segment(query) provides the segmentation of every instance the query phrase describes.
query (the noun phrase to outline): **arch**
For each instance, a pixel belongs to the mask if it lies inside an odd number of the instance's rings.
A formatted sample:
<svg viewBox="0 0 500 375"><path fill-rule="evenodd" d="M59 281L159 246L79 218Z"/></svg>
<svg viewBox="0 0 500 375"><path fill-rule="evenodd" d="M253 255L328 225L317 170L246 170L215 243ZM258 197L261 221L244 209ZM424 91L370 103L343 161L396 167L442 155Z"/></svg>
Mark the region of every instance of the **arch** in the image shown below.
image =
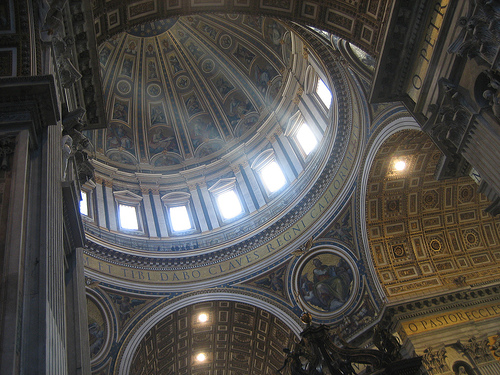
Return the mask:
<svg viewBox="0 0 500 375"><path fill-rule="evenodd" d="M118 360L118 367L115 366L115 374L128 374L131 366L134 354L141 341L150 330L165 317L174 312L182 308L193 304L210 301L229 301L245 303L258 307L270 313L287 325L298 338L303 328L300 324L298 319L290 309L284 309L268 300L261 299L263 297L253 293L247 293L243 294L236 291L219 289L213 290L200 291L188 294L171 301L155 312L141 325L136 329L133 335L124 346L124 349Z"/></svg>
<svg viewBox="0 0 500 375"><path fill-rule="evenodd" d="M359 196L360 196L359 213L362 241L363 248L365 252L365 258L371 274L375 276L376 274L375 267L370 253L370 249L367 232L366 214L366 201L368 181L372 164L379 149L386 140L394 134L402 130L421 130L421 129L417 122L412 117L402 117L393 121L382 129L374 138L365 159L361 176ZM382 298L387 301L385 293L379 280L376 280L375 285L377 291Z"/></svg>
<svg viewBox="0 0 500 375"><path fill-rule="evenodd" d="M384 36L386 24L384 24L392 7L392 1L371 1L368 7L360 9L358 1L347 3L341 0L331 1L321 0L302 2L295 0L288 1L286 5L273 5L266 1L222 0L214 1L209 5L204 2L200 3L177 0L167 2L155 0L112 2L101 0L94 2L93 12L96 28L96 35L98 44L130 27L163 19L199 13L220 13L220 12L274 17L303 25L309 25L335 34L362 48L372 55L376 56L380 50L380 39Z"/></svg>

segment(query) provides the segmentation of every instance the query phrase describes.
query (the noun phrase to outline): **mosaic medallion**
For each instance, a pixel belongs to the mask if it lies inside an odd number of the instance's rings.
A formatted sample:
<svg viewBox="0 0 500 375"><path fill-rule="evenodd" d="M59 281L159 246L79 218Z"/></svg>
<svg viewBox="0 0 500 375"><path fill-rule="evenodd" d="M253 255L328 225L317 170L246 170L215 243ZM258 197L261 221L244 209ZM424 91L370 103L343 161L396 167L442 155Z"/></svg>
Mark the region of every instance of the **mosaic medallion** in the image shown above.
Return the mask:
<svg viewBox="0 0 500 375"><path fill-rule="evenodd" d="M422 201L425 208L434 208L438 203L438 194L435 190L431 190L424 193Z"/></svg>
<svg viewBox="0 0 500 375"><path fill-rule="evenodd" d="M127 94L131 91L131 87L130 83L124 80L122 80L118 82L117 87L118 91L122 94Z"/></svg>
<svg viewBox="0 0 500 375"><path fill-rule="evenodd" d="M477 232L473 229L469 229L464 232L463 235L465 245L469 248L471 247L475 247L479 246L480 242L480 239Z"/></svg>
<svg viewBox="0 0 500 375"><path fill-rule="evenodd" d="M151 97L156 97L160 95L161 93L161 89L159 85L155 84L150 84L147 89L148 93Z"/></svg>
<svg viewBox="0 0 500 375"><path fill-rule="evenodd" d="M183 75L179 77L178 77L176 81L176 85L179 89L183 89L187 88L190 84L190 80L187 76Z"/></svg>
<svg viewBox="0 0 500 375"><path fill-rule="evenodd" d="M207 59L202 64L202 70L206 73L211 73L214 69L215 65L213 60Z"/></svg>
<svg viewBox="0 0 500 375"><path fill-rule="evenodd" d="M223 35L220 39L219 43L222 48L227 49L231 47L233 42L231 37L228 35Z"/></svg>
<svg viewBox="0 0 500 375"><path fill-rule="evenodd" d="M406 252L404 246L401 244L396 245L392 246L393 253L396 258L406 257Z"/></svg>
<svg viewBox="0 0 500 375"><path fill-rule="evenodd" d="M353 299L358 282L357 270L355 265L351 259L339 252L332 249L322 249L313 252L299 263L296 282L297 293L302 305L315 316L321 316L326 317L335 315L345 308Z"/></svg>

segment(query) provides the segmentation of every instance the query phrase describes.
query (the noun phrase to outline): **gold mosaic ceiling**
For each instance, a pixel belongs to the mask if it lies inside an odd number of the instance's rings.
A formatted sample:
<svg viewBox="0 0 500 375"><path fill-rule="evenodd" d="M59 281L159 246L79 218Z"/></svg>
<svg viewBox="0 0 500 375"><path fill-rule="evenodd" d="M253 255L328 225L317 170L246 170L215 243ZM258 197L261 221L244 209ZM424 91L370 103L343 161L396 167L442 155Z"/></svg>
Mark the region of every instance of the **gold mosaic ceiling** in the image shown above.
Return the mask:
<svg viewBox="0 0 500 375"><path fill-rule="evenodd" d="M478 193L476 183L469 177L438 181L434 176L441 153L424 132L404 131L391 136L380 148L372 164L367 190L367 206L366 219L371 256L379 279L389 300L397 300L440 291L457 289L469 285L475 285L499 279L500 261L500 221L483 212L489 203L485 197ZM393 165L396 160L405 160L407 168L399 173Z"/></svg>
<svg viewBox="0 0 500 375"><path fill-rule="evenodd" d="M289 33L279 22L268 18L237 15L217 15L213 14L172 18L141 25L116 35L99 46L104 92L108 116L107 130L94 131L91 137L97 153L97 159L117 167L129 170L157 170L168 171L183 170L213 161L252 137L263 122L277 106L282 86L283 74L290 64L291 42Z"/></svg>

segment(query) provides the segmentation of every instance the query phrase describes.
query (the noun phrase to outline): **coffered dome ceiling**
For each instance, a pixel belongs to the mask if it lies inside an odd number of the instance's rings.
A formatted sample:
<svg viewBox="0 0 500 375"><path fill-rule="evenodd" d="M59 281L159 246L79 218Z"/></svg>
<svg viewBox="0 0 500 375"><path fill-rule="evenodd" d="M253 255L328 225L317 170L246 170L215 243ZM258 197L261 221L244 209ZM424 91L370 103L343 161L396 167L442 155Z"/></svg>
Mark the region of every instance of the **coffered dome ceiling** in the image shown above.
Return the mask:
<svg viewBox="0 0 500 375"><path fill-rule="evenodd" d="M108 126L106 130L97 131L92 135L98 160L124 170L173 172L207 164L228 153L257 134L262 138L266 133L258 131L281 102L283 75L290 67L291 40L289 32L276 20L237 15L206 15L173 18L142 25L120 34L101 44L100 55L104 90L108 112Z"/></svg>

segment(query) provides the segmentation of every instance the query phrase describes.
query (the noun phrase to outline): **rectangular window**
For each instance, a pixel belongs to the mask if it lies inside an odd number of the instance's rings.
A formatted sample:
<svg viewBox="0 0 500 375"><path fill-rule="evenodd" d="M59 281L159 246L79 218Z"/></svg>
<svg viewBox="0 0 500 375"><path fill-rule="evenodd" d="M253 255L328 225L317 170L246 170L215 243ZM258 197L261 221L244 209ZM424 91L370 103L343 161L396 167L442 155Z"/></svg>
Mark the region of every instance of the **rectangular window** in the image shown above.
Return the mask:
<svg viewBox="0 0 500 375"><path fill-rule="evenodd" d="M332 95L330 90L326 84L320 79L319 79L317 84L316 91L316 92L323 103L327 108L330 108L332 99Z"/></svg>
<svg viewBox="0 0 500 375"><path fill-rule="evenodd" d="M88 216L89 212L88 207L89 209L88 200L88 195L86 192L82 191L81 190L81 195L82 199L80 201L80 213L83 215Z"/></svg>
<svg viewBox="0 0 500 375"><path fill-rule="evenodd" d="M259 171L262 181L266 187L269 193L273 193L281 189L286 183L286 179L280 167L277 162L273 160L267 164Z"/></svg>
<svg viewBox="0 0 500 375"><path fill-rule="evenodd" d="M119 212L120 228L128 230L138 230L139 228L137 214L137 207L121 204L119 204Z"/></svg>
<svg viewBox="0 0 500 375"><path fill-rule="evenodd" d="M243 208L239 199L235 191L232 189L219 194L218 194L216 198L218 207L223 218L227 220L234 218L243 213Z"/></svg>
<svg viewBox="0 0 500 375"><path fill-rule="evenodd" d="M303 123L298 130L295 139L299 143L300 147L306 156L310 154L315 148L318 142L310 127L305 123Z"/></svg>
<svg viewBox="0 0 500 375"><path fill-rule="evenodd" d="M186 206L175 206L169 208L170 219L173 231L178 232L184 231L192 229L192 225L187 208Z"/></svg>

